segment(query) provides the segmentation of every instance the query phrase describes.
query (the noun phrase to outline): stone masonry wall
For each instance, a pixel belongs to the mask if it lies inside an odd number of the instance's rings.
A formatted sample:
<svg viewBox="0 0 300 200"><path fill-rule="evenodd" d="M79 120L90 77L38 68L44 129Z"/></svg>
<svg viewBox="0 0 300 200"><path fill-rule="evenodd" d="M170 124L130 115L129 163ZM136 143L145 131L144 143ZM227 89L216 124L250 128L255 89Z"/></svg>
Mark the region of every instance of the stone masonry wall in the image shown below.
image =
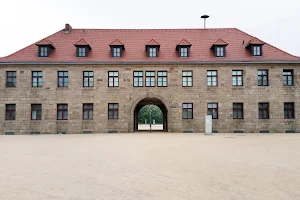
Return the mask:
<svg viewBox="0 0 300 200"><path fill-rule="evenodd" d="M86 131L92 131L96 133L103 133L113 130L120 132L132 132L134 127L134 108L141 99L148 97L155 97L161 100L166 106L168 110L168 128L170 132L181 132L185 131L204 132L205 128L204 118L207 113L207 103L212 102L218 103L218 119L213 119L213 130L226 133L241 130L245 132L258 132L262 130L268 130L272 132L284 132L289 129L300 133L300 82L300 65L287 64L235 65L183 65L0 65L0 135L10 131L16 134L29 134L33 132L39 132L43 134L60 132L79 133ZM168 71L168 87L133 87L133 71ZM257 86L257 69L269 69L269 86ZM31 71L43 71L43 88L31 88ZM57 88L57 71L69 71L69 88ZM94 103L94 115L93 120L82 120L82 103ZM218 87L207 87L206 80L206 70L218 70ZM270 119L258 119L258 102L269 102L270 110ZM232 119L232 102L244 103L244 119ZM283 86L282 75L283 69L294 69L294 86ZM68 120L56 120L57 108L58 103L68 103ZM232 86L231 70L243 70L244 74L243 81L243 86ZM193 70L193 87L182 87L182 70ZM6 71L17 71L17 88L6 88ZM83 88L83 71L94 71L94 88ZM295 119L284 119L284 102L295 102ZM35 121L30 119L31 113L31 104L42 104L42 120ZM108 87L108 71L119 71L119 87ZM108 119L108 103L119 103L119 119ZM193 103L193 119L182 119L182 103ZM16 104L16 120L5 120L5 104Z"/></svg>

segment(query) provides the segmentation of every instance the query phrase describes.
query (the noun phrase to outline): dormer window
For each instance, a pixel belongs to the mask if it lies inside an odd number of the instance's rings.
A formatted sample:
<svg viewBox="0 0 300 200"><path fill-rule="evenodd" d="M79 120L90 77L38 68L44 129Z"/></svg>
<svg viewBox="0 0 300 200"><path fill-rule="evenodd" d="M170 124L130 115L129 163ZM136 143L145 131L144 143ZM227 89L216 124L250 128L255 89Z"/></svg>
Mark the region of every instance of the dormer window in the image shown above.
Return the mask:
<svg viewBox="0 0 300 200"><path fill-rule="evenodd" d="M49 57L51 53L52 50L55 49L50 40L46 39L44 39L36 43L37 47L38 45L38 57Z"/></svg>
<svg viewBox="0 0 300 200"><path fill-rule="evenodd" d="M124 50L125 50L125 47L123 43L121 42L119 42L121 41L117 39L110 44L109 45L111 49L111 56L114 58L121 58Z"/></svg>
<svg viewBox="0 0 300 200"><path fill-rule="evenodd" d="M263 42L257 38L253 38L253 40L252 38L246 46L246 50L247 48L251 53L252 56L262 56L263 52L262 51L263 49L262 48L264 44L264 42Z"/></svg>
<svg viewBox="0 0 300 200"><path fill-rule="evenodd" d="M48 51L49 53L48 48L49 47L43 46L38 47L40 48L39 51L40 52L39 56L42 57L48 57L49 56Z"/></svg>
<svg viewBox="0 0 300 200"><path fill-rule="evenodd" d="M157 57L157 48L155 47L149 47L148 52L148 57L153 58L153 57Z"/></svg>
<svg viewBox="0 0 300 200"><path fill-rule="evenodd" d="M121 47L112 47L112 57L122 57L122 51Z"/></svg>
<svg viewBox="0 0 300 200"><path fill-rule="evenodd" d="M261 56L262 54L262 46L260 45L253 45L252 48L252 55L255 56Z"/></svg>
<svg viewBox="0 0 300 200"><path fill-rule="evenodd" d="M225 57L225 47L221 46L217 47L216 48L216 57Z"/></svg>
<svg viewBox="0 0 300 200"><path fill-rule="evenodd" d="M188 47L180 47L179 50L179 57L189 57L188 52L189 48L188 50Z"/></svg>
<svg viewBox="0 0 300 200"><path fill-rule="evenodd" d="M87 51L88 53L87 47L79 47L78 45L77 50L77 57L87 57Z"/></svg>
<svg viewBox="0 0 300 200"><path fill-rule="evenodd" d="M49 57L49 47L47 46L39 46L39 57Z"/></svg>
<svg viewBox="0 0 300 200"><path fill-rule="evenodd" d="M74 44L76 48L76 57L81 58L89 57L88 56L88 54L91 49L90 45L82 38L83 39L81 39L77 42Z"/></svg>
<svg viewBox="0 0 300 200"><path fill-rule="evenodd" d="M178 52L178 56L181 58L186 58L190 56L190 49L191 45L187 40L183 39L178 45L177 43L176 49Z"/></svg>
<svg viewBox="0 0 300 200"><path fill-rule="evenodd" d="M153 39L151 40L147 43L145 47L146 47L147 54L148 58L156 58L158 57L158 53L160 46L160 44L156 41Z"/></svg>
<svg viewBox="0 0 300 200"><path fill-rule="evenodd" d="M214 53L215 57L225 57L226 55L226 47L228 44L223 40L219 38L211 47L211 49Z"/></svg>

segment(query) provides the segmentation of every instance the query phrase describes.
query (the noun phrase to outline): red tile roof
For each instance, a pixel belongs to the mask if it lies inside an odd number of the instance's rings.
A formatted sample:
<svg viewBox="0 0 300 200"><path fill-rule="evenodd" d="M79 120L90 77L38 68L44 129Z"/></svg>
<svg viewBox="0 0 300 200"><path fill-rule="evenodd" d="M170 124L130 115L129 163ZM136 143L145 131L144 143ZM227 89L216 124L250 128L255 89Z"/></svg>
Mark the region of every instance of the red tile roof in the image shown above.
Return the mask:
<svg viewBox="0 0 300 200"><path fill-rule="evenodd" d="M35 43L4 58L0 58L0 62L25 63L58 63L62 62L83 63L104 63L115 62L113 63L140 62L150 63L177 62L187 63L200 62L252 62L295 61L299 62L300 58L289 54L273 46L266 43L263 46L263 56L251 56L250 51L245 48L248 41L257 42L258 39L246 33L234 28L222 28L218 29L84 29L72 29L69 33L65 33L63 29L45 38L46 42L48 40L55 48L51 53L50 58L41 58L37 56L38 48ZM73 43L81 38L88 42L92 49L89 53L88 58L83 59L76 57L76 48ZM145 44L153 38L160 42L160 53L158 59L148 59L145 49ZM213 52L210 48L219 37L229 45L226 48L226 57L220 58L216 58ZM123 51L122 58L115 59L111 57L111 53L108 44L114 44L119 43L126 45L126 50ZM175 48L179 44L191 44L189 58L179 58Z"/></svg>

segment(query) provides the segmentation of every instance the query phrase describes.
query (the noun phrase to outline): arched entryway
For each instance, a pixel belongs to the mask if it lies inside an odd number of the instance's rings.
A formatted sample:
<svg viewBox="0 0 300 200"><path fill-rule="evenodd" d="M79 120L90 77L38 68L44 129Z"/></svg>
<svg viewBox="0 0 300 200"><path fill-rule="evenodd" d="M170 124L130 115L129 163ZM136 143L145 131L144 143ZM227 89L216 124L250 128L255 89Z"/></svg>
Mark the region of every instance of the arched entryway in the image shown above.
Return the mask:
<svg viewBox="0 0 300 200"><path fill-rule="evenodd" d="M165 105L162 101L157 98L154 97L152 98L147 97L138 102L134 110L134 131L138 131L138 115L141 109L142 108L147 105L154 105L158 107L159 107L162 112L163 116L163 131L168 131L168 111Z"/></svg>

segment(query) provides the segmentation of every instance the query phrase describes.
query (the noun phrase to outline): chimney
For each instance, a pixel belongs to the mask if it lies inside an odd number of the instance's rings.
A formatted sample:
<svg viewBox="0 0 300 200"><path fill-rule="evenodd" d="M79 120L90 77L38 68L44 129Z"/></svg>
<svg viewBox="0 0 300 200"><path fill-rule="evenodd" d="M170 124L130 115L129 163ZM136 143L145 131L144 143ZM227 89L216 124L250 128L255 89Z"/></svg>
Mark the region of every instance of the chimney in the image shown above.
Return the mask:
<svg viewBox="0 0 300 200"><path fill-rule="evenodd" d="M65 29L64 30L65 34L71 33L69 32L72 30L72 26L71 28L70 24L65 24Z"/></svg>

